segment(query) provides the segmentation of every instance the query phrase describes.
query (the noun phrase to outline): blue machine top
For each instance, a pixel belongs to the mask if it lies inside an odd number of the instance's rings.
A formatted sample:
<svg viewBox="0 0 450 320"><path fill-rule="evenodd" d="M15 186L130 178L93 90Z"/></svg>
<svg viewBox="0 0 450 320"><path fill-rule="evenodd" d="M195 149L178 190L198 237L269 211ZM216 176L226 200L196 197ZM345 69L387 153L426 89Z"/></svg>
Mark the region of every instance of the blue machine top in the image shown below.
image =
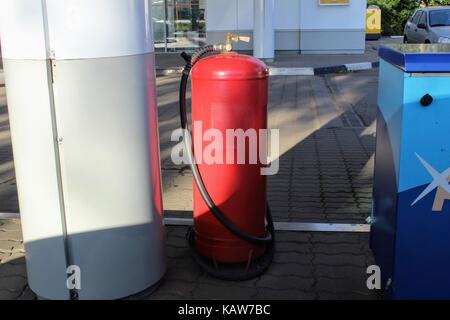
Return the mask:
<svg viewBox="0 0 450 320"><path fill-rule="evenodd" d="M450 44L391 44L391 45L382 45L379 50L379 56L384 60L408 73L433 73L450 72Z"/></svg>

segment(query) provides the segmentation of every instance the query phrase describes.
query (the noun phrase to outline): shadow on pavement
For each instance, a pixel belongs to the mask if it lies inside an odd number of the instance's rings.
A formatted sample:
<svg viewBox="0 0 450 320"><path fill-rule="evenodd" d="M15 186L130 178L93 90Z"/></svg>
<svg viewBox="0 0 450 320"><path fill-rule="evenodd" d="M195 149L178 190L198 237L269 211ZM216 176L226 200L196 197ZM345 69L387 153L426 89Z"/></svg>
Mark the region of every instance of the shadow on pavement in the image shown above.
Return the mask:
<svg viewBox="0 0 450 320"><path fill-rule="evenodd" d="M376 111L369 111L365 109L376 109L376 103L366 103L377 97L367 87L367 81L353 83L349 91L357 91L356 95L344 94L351 102L339 97L339 81L339 77L357 77L356 74L328 77L271 77L270 84L269 127L280 129L281 145L280 170L278 174L268 178L268 195L276 221L326 222L363 223L370 214L372 197L373 158L375 146L375 134L369 125L374 125ZM175 201L184 192L189 196L191 189L190 174L189 166L176 166L171 162L170 153L176 142L170 142L170 133L179 127L177 98L173 94L173 90L177 90L179 78L175 77L159 78L158 87L162 173L166 178L164 188L166 195ZM167 207L171 215L186 217L190 216L192 212L171 208L172 201ZM167 183L169 176L178 177L185 176L179 187L180 182Z"/></svg>

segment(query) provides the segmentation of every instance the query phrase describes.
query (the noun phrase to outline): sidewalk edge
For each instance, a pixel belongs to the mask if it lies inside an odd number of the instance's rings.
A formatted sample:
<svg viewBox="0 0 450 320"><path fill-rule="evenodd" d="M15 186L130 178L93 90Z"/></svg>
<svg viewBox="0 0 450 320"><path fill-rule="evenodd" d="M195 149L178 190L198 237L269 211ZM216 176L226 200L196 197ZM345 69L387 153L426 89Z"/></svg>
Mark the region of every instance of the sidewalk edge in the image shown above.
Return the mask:
<svg viewBox="0 0 450 320"><path fill-rule="evenodd" d="M269 67L270 76L312 76L339 73L351 72L369 70L374 69L379 67L379 62L361 62L359 63L354 63L332 66L312 68L310 67L303 67L299 68L293 67ZM184 67L175 67L173 68L156 68L156 76L162 76L181 75Z"/></svg>

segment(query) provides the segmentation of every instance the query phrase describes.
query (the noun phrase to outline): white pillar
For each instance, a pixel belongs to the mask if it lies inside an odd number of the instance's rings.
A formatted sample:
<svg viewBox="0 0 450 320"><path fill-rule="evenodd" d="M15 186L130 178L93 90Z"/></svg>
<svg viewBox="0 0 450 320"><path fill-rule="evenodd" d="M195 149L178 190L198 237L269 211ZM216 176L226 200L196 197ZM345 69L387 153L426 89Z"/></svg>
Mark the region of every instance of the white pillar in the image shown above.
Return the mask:
<svg viewBox="0 0 450 320"><path fill-rule="evenodd" d="M274 5L274 0L254 0L254 33L253 37L254 45L254 57L267 60L273 60L275 55L275 44L274 46L275 38L273 21Z"/></svg>
<svg viewBox="0 0 450 320"><path fill-rule="evenodd" d="M0 0L0 30L14 158L29 286L38 296L48 299L68 299L76 296L80 299L115 299L133 295L157 284L165 272L159 149L151 11L151 2L147 0L42 0ZM77 266L74 287L67 285L67 270L69 266Z"/></svg>

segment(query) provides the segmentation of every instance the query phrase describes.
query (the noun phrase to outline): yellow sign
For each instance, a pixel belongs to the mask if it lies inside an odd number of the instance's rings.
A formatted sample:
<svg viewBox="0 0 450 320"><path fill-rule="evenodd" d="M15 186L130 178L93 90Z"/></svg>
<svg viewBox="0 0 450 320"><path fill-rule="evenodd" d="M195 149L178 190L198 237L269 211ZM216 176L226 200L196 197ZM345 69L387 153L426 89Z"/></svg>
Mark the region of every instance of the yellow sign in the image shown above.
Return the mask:
<svg viewBox="0 0 450 320"><path fill-rule="evenodd" d="M367 9L366 18L366 33L369 34L381 34L381 10L379 9Z"/></svg>
<svg viewBox="0 0 450 320"><path fill-rule="evenodd" d="M319 4L322 5L349 5L350 1L351 0L319 0Z"/></svg>

